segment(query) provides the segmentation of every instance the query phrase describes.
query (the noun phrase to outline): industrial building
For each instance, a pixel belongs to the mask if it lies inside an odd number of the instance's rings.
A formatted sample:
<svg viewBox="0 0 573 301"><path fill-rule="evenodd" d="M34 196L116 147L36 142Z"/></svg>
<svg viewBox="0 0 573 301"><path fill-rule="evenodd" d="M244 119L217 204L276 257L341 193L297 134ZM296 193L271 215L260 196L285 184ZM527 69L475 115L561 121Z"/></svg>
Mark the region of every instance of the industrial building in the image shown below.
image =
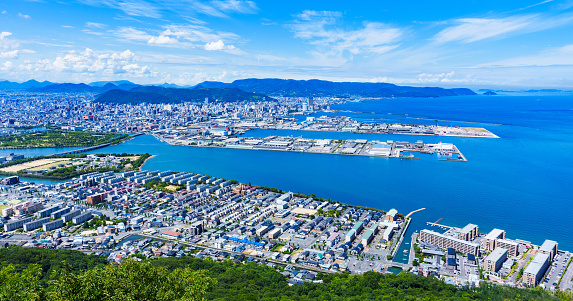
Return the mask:
<svg viewBox="0 0 573 301"><path fill-rule="evenodd" d="M504 248L497 247L485 258L483 263L485 270L489 271L496 272L501 268L503 264L507 259L508 250Z"/></svg>
<svg viewBox="0 0 573 301"><path fill-rule="evenodd" d="M479 254L479 244L459 239L455 237L449 236L430 230L425 229L420 231L420 239L430 244L443 248L452 248L458 251L468 254L477 255Z"/></svg>
<svg viewBox="0 0 573 301"><path fill-rule="evenodd" d="M542 253L538 253L529 264L525 270L522 277L523 282L532 286L537 286L540 280L543 276L549 265L549 255Z"/></svg>

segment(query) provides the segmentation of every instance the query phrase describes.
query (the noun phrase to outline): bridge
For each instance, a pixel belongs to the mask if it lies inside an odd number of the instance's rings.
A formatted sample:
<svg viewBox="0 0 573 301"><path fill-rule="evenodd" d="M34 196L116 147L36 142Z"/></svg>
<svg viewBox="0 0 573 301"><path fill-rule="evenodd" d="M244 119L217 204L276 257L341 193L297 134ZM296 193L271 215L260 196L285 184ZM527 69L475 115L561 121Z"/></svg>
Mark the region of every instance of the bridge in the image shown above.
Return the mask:
<svg viewBox="0 0 573 301"><path fill-rule="evenodd" d="M64 152L56 153L50 156L57 156L62 155L75 154L84 152L88 151L105 147L111 145L111 143L104 143L106 144L102 144L90 147L74 150Z"/></svg>
<svg viewBox="0 0 573 301"><path fill-rule="evenodd" d="M384 269L387 270L387 268L393 267L402 269L403 270L408 270L410 267L410 265L403 263L396 262L392 261L386 263Z"/></svg>

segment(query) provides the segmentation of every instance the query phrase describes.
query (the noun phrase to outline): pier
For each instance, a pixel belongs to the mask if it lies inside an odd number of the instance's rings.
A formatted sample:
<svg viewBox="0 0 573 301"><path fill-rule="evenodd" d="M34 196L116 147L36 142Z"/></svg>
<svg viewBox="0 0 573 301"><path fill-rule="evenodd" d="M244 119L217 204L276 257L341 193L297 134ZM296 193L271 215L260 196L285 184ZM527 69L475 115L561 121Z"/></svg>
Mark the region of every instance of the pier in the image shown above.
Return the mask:
<svg viewBox="0 0 573 301"><path fill-rule="evenodd" d="M440 224L437 223L439 222L444 218L441 218L439 219L435 222L431 223L433 222L427 222L427 225L431 226L435 226L446 229L454 229L455 227L448 226Z"/></svg>

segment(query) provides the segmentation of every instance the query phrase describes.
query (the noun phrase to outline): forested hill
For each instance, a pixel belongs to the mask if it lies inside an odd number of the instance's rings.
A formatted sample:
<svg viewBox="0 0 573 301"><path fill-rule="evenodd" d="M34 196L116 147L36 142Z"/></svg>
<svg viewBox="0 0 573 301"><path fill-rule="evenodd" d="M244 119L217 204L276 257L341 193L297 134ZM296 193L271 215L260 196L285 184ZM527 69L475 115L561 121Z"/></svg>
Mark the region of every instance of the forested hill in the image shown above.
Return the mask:
<svg viewBox="0 0 573 301"><path fill-rule="evenodd" d="M211 101L233 102L238 101L253 101L274 100L264 94L256 93L250 93L234 87L228 88L199 88L191 89L167 88L156 86L140 86L127 91L118 89L109 91L98 96L96 101L102 103L116 103L127 104L150 103L170 103L193 102L199 102L203 101L207 98Z"/></svg>
<svg viewBox="0 0 573 301"><path fill-rule="evenodd" d="M398 275L367 272L363 275L351 275L344 273L317 275L322 282L289 286L287 280L279 271L264 264L250 263L215 262L210 259L197 259L189 257L146 260L140 263L129 260L120 265L107 265L105 259L75 251L12 247L8 249L0 249L0 300L65 300L69 301L102 300L184 300L193 301L205 299L210 300L341 300L493 300L571 300L571 293L556 292L556 296L542 289L521 289L484 283L480 287L472 288L452 286L432 277L417 276L404 272Z"/></svg>
<svg viewBox="0 0 573 301"><path fill-rule="evenodd" d="M349 96L372 97L420 97L427 98L462 95L477 95L472 90L465 88L448 89L436 87L422 87L400 86L388 83L348 82L334 82L321 80L263 79L245 79L241 80L237 80L231 83L211 82L203 82L197 86L208 88L218 88L235 87L248 92L260 93L273 96L277 95L298 97L321 96Z"/></svg>

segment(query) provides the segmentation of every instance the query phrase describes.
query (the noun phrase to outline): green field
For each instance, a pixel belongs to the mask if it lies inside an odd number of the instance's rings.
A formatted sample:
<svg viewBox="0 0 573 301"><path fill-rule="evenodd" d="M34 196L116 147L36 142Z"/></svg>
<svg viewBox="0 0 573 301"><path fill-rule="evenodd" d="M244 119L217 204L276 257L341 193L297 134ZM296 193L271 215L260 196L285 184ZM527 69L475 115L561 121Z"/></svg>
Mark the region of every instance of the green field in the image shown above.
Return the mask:
<svg viewBox="0 0 573 301"><path fill-rule="evenodd" d="M85 147L94 146L107 143L117 143L129 138L129 135L123 134L110 134L86 132L54 130L52 131L45 131L33 133L21 134L5 136L0 137L0 149L13 148L31 148L64 147Z"/></svg>

